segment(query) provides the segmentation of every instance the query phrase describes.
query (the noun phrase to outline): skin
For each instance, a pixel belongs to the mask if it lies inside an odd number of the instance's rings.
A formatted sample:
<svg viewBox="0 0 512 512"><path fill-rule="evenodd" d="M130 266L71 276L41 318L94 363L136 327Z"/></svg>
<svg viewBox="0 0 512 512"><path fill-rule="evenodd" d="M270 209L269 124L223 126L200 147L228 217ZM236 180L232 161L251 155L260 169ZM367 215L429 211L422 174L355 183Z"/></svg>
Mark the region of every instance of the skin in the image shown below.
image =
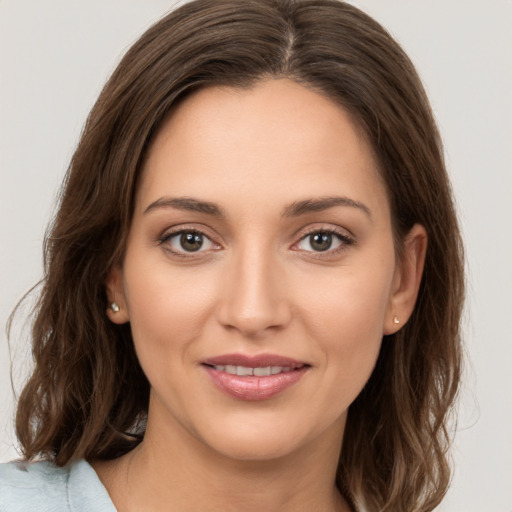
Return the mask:
<svg viewBox="0 0 512 512"><path fill-rule="evenodd" d="M111 271L107 284L108 296L120 306L120 312L107 312L114 323L130 322L138 358L152 386L145 440L137 449L115 461L93 464L119 511L198 511L272 511L349 510L336 491L334 480L348 408L360 392L374 368L384 334L394 333L408 320L416 300L426 248L426 234L422 226L415 225L404 242L404 260L397 261L391 226L389 201L370 147L344 110L325 97L286 79L259 82L250 89L211 88L197 92L184 101L163 125L149 151L138 193L123 263ZM207 358L234 353L250 355L276 354L309 364L309 368L297 383L266 401L245 401L228 396L215 387L201 363ZM189 229L204 234L202 249L188 253L180 243L180 233ZM222 215L184 208L183 202L170 204L169 199L186 198L215 204ZM302 201L320 201L337 196L345 199L337 204L322 204L316 211L292 208ZM332 242L330 250L317 251L310 233L323 232Z"/></svg>

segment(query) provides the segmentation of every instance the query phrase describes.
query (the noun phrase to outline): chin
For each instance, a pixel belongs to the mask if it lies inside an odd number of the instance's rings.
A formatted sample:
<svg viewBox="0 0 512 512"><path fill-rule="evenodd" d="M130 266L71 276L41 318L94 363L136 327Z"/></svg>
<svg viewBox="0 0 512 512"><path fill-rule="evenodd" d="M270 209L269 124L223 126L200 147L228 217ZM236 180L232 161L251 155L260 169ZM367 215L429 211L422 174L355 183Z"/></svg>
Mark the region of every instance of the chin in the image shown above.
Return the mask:
<svg viewBox="0 0 512 512"><path fill-rule="evenodd" d="M317 452L321 443L327 442L331 447L341 442L345 417L343 416L333 423L326 425L312 425L305 421L298 421L294 422L289 418L276 421L260 418L260 421L239 421L233 422L229 425L220 425L216 428L210 428L201 440L208 446L220 455L233 460L259 462L274 461L295 455L309 450L313 453Z"/></svg>
<svg viewBox="0 0 512 512"><path fill-rule="evenodd" d="M252 436L242 434L231 436L222 439L218 439L211 443L210 447L223 457L237 461L252 462L257 462L274 461L278 459L284 458L294 453L300 449L301 443L295 443L290 439L284 439L282 435L268 435L265 433Z"/></svg>

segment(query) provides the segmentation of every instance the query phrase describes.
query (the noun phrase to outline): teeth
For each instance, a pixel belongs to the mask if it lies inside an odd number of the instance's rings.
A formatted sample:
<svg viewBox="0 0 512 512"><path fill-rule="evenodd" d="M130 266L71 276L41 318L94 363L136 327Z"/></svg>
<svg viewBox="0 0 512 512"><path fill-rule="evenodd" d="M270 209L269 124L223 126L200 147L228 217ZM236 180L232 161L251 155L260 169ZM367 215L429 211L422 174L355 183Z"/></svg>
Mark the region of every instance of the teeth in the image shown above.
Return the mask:
<svg viewBox="0 0 512 512"><path fill-rule="evenodd" d="M248 376L253 375L253 368L245 367L241 366L237 366L236 369L236 374L239 376Z"/></svg>
<svg viewBox="0 0 512 512"><path fill-rule="evenodd" d="M271 367L269 366L270 367L266 367L258 368L260 367L254 368L253 373L254 376L267 376L271 375Z"/></svg>
<svg viewBox="0 0 512 512"><path fill-rule="evenodd" d="M233 375L244 376L258 376L258 377L274 375L285 372L289 372L293 369L290 367L273 366L261 367L249 367L230 365L214 365L215 370L228 373Z"/></svg>

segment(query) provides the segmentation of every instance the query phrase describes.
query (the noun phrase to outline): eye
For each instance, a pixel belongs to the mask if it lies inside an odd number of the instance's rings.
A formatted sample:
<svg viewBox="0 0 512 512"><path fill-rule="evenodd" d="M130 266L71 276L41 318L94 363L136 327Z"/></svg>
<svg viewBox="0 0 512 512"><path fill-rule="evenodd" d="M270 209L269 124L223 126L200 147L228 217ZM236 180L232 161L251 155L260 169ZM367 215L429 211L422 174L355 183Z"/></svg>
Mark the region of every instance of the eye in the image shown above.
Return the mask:
<svg viewBox="0 0 512 512"><path fill-rule="evenodd" d="M345 245L349 245L353 243L353 240L347 236L334 231L324 230L317 230L303 237L296 246L300 250L311 252L330 252L335 251Z"/></svg>
<svg viewBox="0 0 512 512"><path fill-rule="evenodd" d="M191 230L184 230L172 233L164 237L160 242L167 244L174 253L194 253L211 249L215 247L215 245L207 236L200 232Z"/></svg>

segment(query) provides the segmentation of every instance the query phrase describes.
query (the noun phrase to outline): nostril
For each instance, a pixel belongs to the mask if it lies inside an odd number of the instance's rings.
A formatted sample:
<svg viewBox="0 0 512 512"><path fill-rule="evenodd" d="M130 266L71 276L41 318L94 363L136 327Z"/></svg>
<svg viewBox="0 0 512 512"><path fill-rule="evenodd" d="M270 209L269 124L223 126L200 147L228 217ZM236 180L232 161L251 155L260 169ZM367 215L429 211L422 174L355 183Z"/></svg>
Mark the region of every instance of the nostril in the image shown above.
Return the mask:
<svg viewBox="0 0 512 512"><path fill-rule="evenodd" d="M266 310L253 311L250 315L246 312L242 313L235 308L232 309L226 308L219 313L219 320L225 329L238 331L247 336L256 337L268 331L273 331L280 330L288 324L290 315L281 308L274 308Z"/></svg>

